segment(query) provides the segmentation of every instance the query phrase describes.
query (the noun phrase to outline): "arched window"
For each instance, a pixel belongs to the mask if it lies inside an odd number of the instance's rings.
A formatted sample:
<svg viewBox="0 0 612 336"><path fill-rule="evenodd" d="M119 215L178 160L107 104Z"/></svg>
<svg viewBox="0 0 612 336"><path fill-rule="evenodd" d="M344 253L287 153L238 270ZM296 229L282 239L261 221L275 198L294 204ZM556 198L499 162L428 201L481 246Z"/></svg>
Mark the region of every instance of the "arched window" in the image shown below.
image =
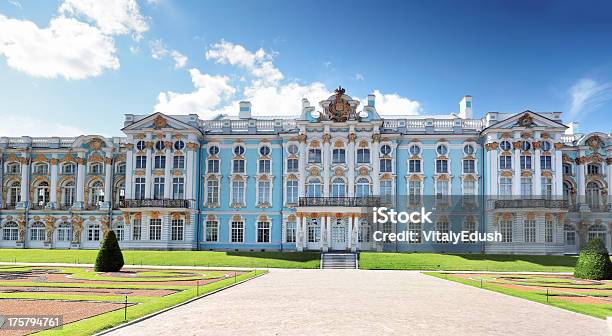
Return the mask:
<svg viewBox="0 0 612 336"><path fill-rule="evenodd" d="M123 161L122 163L118 163L116 167L116 173L120 175L125 175L126 169L126 165Z"/></svg>
<svg viewBox="0 0 612 336"><path fill-rule="evenodd" d="M369 196L371 195L370 184L367 178L362 177L358 179L355 188L356 188L355 192L355 196L358 197L364 197Z"/></svg>
<svg viewBox="0 0 612 336"><path fill-rule="evenodd" d="M18 240L18 226L16 222L10 221L5 224L2 230L2 239L6 241L14 241Z"/></svg>
<svg viewBox="0 0 612 336"><path fill-rule="evenodd" d="M71 224L67 222L62 222L64 223L59 224L56 231L57 233L57 240L60 241L70 241L72 238L72 228Z"/></svg>
<svg viewBox="0 0 612 336"><path fill-rule="evenodd" d="M600 224L594 224L589 227L588 234L588 241L598 238L602 240L604 244L607 244L606 237L606 235L607 231L605 226Z"/></svg>
<svg viewBox="0 0 612 336"><path fill-rule="evenodd" d="M17 162L12 162L7 164L7 174L19 174L21 170L21 164Z"/></svg>
<svg viewBox="0 0 612 336"><path fill-rule="evenodd" d="M586 187L586 201L588 205L589 205L591 209L596 209L600 207L601 203L601 189L598 183L594 182L589 182Z"/></svg>
<svg viewBox="0 0 612 336"><path fill-rule="evenodd" d="M62 187L62 207L66 208L70 207L74 204L75 198L75 186L74 182L70 181L67 181Z"/></svg>
<svg viewBox="0 0 612 336"><path fill-rule="evenodd" d="M332 186L331 195L333 197L345 197L346 195L346 186L345 181L341 178L336 177L332 182Z"/></svg>
<svg viewBox="0 0 612 336"><path fill-rule="evenodd" d="M566 201L571 202L572 200L572 192L573 188L571 184L568 182L564 182L563 185L563 199Z"/></svg>
<svg viewBox="0 0 612 336"><path fill-rule="evenodd" d="M322 191L322 185L321 181L317 178L310 178L307 182L306 188L306 192L308 197L321 197Z"/></svg>
<svg viewBox="0 0 612 336"><path fill-rule="evenodd" d="M96 181L91 185L90 190L90 205L95 206L99 206L104 200L104 190L103 183L99 181Z"/></svg>
<svg viewBox="0 0 612 336"><path fill-rule="evenodd" d="M62 167L62 174L68 175L72 175L75 174L76 170L76 168L75 164L71 163L65 163Z"/></svg>
<svg viewBox="0 0 612 336"><path fill-rule="evenodd" d="M125 200L125 184L126 183L122 182L117 185L116 193L116 197L115 198L117 203L119 203Z"/></svg>
<svg viewBox="0 0 612 336"><path fill-rule="evenodd" d="M92 163L90 166L90 174L95 175L97 175L102 174L103 170L103 165L100 163Z"/></svg>
<svg viewBox="0 0 612 336"><path fill-rule="evenodd" d="M36 190L36 205L39 207L44 207L49 201L49 194L50 190L48 182L44 181L42 181L37 185Z"/></svg>
<svg viewBox="0 0 612 336"><path fill-rule="evenodd" d="M41 241L45 239L45 227L43 223L41 222L37 222L33 223L30 229L30 240L33 241Z"/></svg>
<svg viewBox="0 0 612 336"><path fill-rule="evenodd" d="M41 174L43 175L48 174L48 165L45 163L38 163L34 165L34 174Z"/></svg>
<svg viewBox="0 0 612 336"><path fill-rule="evenodd" d="M8 204L6 204L10 207L14 207L17 203L21 201L21 187L20 182L15 182L11 183L8 190Z"/></svg>

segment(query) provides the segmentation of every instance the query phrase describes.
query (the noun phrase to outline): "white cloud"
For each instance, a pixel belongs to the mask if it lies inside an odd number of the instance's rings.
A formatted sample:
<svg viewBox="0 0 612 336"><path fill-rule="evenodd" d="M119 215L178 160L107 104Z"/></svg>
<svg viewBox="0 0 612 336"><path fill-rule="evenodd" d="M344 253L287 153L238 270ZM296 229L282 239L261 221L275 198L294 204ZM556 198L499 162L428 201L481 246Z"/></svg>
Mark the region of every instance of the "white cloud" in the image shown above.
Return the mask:
<svg viewBox="0 0 612 336"><path fill-rule="evenodd" d="M174 60L176 69L183 68L187 63L188 59L186 56L175 50L168 50L164 44L162 40L158 39L150 42L149 44L151 55L154 59L160 60L168 56L169 56Z"/></svg>
<svg viewBox="0 0 612 336"><path fill-rule="evenodd" d="M574 84L568 91L570 98L570 107L568 115L571 120L581 115L583 116L591 111L596 109L607 101L612 100L612 83L608 82L602 83L592 79L584 78Z"/></svg>
<svg viewBox="0 0 612 336"><path fill-rule="evenodd" d="M140 12L139 6L135 0L106 0L102 1L96 0L65 0L58 9L61 14L71 14L80 17L84 17L94 22L100 29L104 33L110 35L120 35L132 33L136 39L141 38L143 33L149 29L147 22Z"/></svg>
<svg viewBox="0 0 612 336"><path fill-rule="evenodd" d="M354 77L355 80L363 81L364 79L364 78L363 74L359 73L356 73Z"/></svg>
<svg viewBox="0 0 612 336"><path fill-rule="evenodd" d="M421 111L421 106L419 102L401 96L395 93L391 94L382 94L379 90L375 90L374 93L376 100L375 104L377 112L382 115L392 115L396 116L413 115L418 115ZM367 104L366 100L362 100L362 104Z"/></svg>
<svg viewBox="0 0 612 336"><path fill-rule="evenodd" d="M63 137L77 136L88 133L78 128L58 123L51 122L48 120L44 120L41 118L35 118L11 115L4 115L2 124L0 122L0 133L2 136L17 137L26 135L45 136L57 136L59 135ZM19 127L15 127L15 125L19 125Z"/></svg>
<svg viewBox="0 0 612 336"><path fill-rule="evenodd" d="M260 85L267 85L274 84L280 81L284 78L283 74L273 65L272 60L275 55L266 52L261 48L254 52L249 51L241 45L231 43L231 42L222 41L212 45L210 49L205 53L206 60L215 60L216 63L234 65L249 71L249 73L258 79L253 84Z"/></svg>
<svg viewBox="0 0 612 336"><path fill-rule="evenodd" d="M302 107L302 98L308 98L311 104L317 106L320 101L328 98L331 94L324 84L319 82L314 82L306 85L301 85L297 83L289 83L284 85L276 86L261 87L257 86L244 88L244 99L249 100L252 104L253 114L271 116L300 115Z"/></svg>
<svg viewBox="0 0 612 336"><path fill-rule="evenodd" d="M155 111L170 114L188 114L193 113L205 115L211 113L223 100L231 97L237 90L229 85L229 77L223 76L212 76L208 74L203 74L197 69L189 69L192 80L192 82L196 90L190 93L178 93L170 91L160 93L158 96L158 101L155 107Z"/></svg>
<svg viewBox="0 0 612 336"><path fill-rule="evenodd" d="M31 21L12 19L0 15L0 53L6 57L8 65L35 77L54 78L61 76L67 79L80 79L97 76L106 70L115 70L119 68L119 61L115 54L116 50L113 39L104 34L97 28L71 18L61 17L54 18L50 22L49 27L41 28Z"/></svg>

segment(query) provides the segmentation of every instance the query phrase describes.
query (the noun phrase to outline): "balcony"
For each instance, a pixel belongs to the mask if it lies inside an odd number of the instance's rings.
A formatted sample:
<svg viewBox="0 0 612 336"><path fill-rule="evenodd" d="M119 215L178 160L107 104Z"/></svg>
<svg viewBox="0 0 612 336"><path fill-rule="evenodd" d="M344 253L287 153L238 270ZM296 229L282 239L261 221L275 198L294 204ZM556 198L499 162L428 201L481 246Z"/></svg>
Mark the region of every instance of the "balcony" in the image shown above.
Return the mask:
<svg viewBox="0 0 612 336"><path fill-rule="evenodd" d="M119 202L119 207L122 208L185 208L185 209L189 208L189 200L179 199L127 199Z"/></svg>
<svg viewBox="0 0 612 336"><path fill-rule="evenodd" d="M511 199L507 200L495 200L494 205L494 209L510 209L514 208L518 209L523 208L540 208L563 209L568 209L569 204L567 200L551 199Z"/></svg>
<svg viewBox="0 0 612 336"><path fill-rule="evenodd" d="M299 206L321 206L344 207L366 207L379 206L381 202L380 197L376 196L370 196L366 197L299 197Z"/></svg>

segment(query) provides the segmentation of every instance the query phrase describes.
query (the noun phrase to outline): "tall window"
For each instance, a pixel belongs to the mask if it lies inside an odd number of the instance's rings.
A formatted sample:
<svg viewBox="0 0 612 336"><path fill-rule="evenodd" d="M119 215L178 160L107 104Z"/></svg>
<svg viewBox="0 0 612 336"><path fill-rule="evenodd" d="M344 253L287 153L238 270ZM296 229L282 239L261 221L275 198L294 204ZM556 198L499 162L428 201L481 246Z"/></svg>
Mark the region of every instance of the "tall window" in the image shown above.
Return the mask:
<svg viewBox="0 0 612 336"><path fill-rule="evenodd" d="M512 169L512 157L508 155L501 155L499 159L500 164L499 162L500 169Z"/></svg>
<svg viewBox="0 0 612 336"><path fill-rule="evenodd" d="M124 227L122 223L119 223L115 228L113 231L116 233L117 240L119 241L123 241L124 239Z"/></svg>
<svg viewBox="0 0 612 336"><path fill-rule="evenodd" d="M553 235L554 229L553 221L551 220L546 220L545 223L545 242L550 243L552 243L554 234Z"/></svg>
<svg viewBox="0 0 612 336"><path fill-rule="evenodd" d="M176 241L180 241L184 239L184 220L182 219L172 219L171 224L171 240Z"/></svg>
<svg viewBox="0 0 612 336"><path fill-rule="evenodd" d="M206 200L207 204L211 205L220 203L219 202L219 182L216 180L208 180L207 183L206 192L207 196Z"/></svg>
<svg viewBox="0 0 612 336"><path fill-rule="evenodd" d="M306 193L308 197L321 197L322 191L322 186L321 181L317 178L312 178L308 180L306 187Z"/></svg>
<svg viewBox="0 0 612 336"><path fill-rule="evenodd" d="M475 160L471 159L467 159L463 160L463 173L475 173Z"/></svg>
<svg viewBox="0 0 612 336"><path fill-rule="evenodd" d="M135 198L138 199L144 199L145 197L145 178L143 177L137 177L135 180Z"/></svg>
<svg viewBox="0 0 612 336"><path fill-rule="evenodd" d="M562 166L563 174L568 175L572 175L572 165L568 163L564 163Z"/></svg>
<svg viewBox="0 0 612 336"><path fill-rule="evenodd" d="M521 180L521 196L532 196L532 178L530 177L522 177Z"/></svg>
<svg viewBox="0 0 612 336"><path fill-rule="evenodd" d="M308 223L307 228L307 239L309 243L313 243L321 241L320 240L321 228L318 224L316 219L313 219Z"/></svg>
<svg viewBox="0 0 612 336"><path fill-rule="evenodd" d="M75 165L72 163L67 163L62 166L62 174L68 175L72 175L75 174L76 170Z"/></svg>
<svg viewBox="0 0 612 336"><path fill-rule="evenodd" d="M409 181L408 192L409 190L409 201L410 205L419 204L421 200L421 182L419 181Z"/></svg>
<svg viewBox="0 0 612 336"><path fill-rule="evenodd" d="M466 195L472 196L476 194L475 181L463 181L463 194Z"/></svg>
<svg viewBox="0 0 612 336"><path fill-rule="evenodd" d="M436 194L437 198L439 198L443 196L448 196L449 194L449 181L443 180L440 180L436 181Z"/></svg>
<svg viewBox="0 0 612 336"><path fill-rule="evenodd" d="M552 168L552 160L551 156L547 156L541 156L540 161L541 169L544 170L551 170Z"/></svg>
<svg viewBox="0 0 612 336"><path fill-rule="evenodd" d="M359 148L357 151L357 163L370 163L370 149L368 148Z"/></svg>
<svg viewBox="0 0 612 336"><path fill-rule="evenodd" d="M359 178L357 181L355 188L356 188L355 192L355 196L358 197L364 197L369 196L371 195L370 184L367 178Z"/></svg>
<svg viewBox="0 0 612 336"><path fill-rule="evenodd" d="M310 148L308 154L308 163L321 163L321 150L317 148Z"/></svg>
<svg viewBox="0 0 612 336"><path fill-rule="evenodd" d="M590 241L597 238L598 239L602 240L605 244L607 244L606 239L606 233L607 231L605 226L600 224L594 224L596 225L591 225L588 230L588 241Z"/></svg>
<svg viewBox="0 0 612 336"><path fill-rule="evenodd" d="M586 187L586 203L593 209L595 209L599 207L601 203L601 191L602 191L599 185L595 182L589 182Z"/></svg>
<svg viewBox="0 0 612 336"><path fill-rule="evenodd" d="M124 163L118 163L116 167L116 173L119 175L125 175L126 169L126 164Z"/></svg>
<svg viewBox="0 0 612 336"><path fill-rule="evenodd" d="M524 228L525 242L530 243L532 243L536 241L536 221L534 220L525 220L524 223Z"/></svg>
<svg viewBox="0 0 612 336"><path fill-rule="evenodd" d="M245 185L244 181L233 181L232 184L232 203L235 204L244 204L245 202L244 195L245 197Z"/></svg>
<svg viewBox="0 0 612 336"><path fill-rule="evenodd" d="M62 206L65 207L69 207L73 205L75 200L75 186L74 182L70 181L69 180L62 188Z"/></svg>
<svg viewBox="0 0 612 336"><path fill-rule="evenodd" d="M99 241L100 239L100 226L95 224L91 224L93 225L89 225L87 229L87 237L88 241Z"/></svg>
<svg viewBox="0 0 612 336"><path fill-rule="evenodd" d="M590 175L597 175L601 174L600 170L600 166L597 164L588 164L587 167L587 174Z"/></svg>
<svg viewBox="0 0 612 336"><path fill-rule="evenodd" d="M436 231L443 235L448 235L450 232L450 228L449 224L447 220L443 220L436 223ZM447 239L442 238L444 239L438 242L441 243L448 243L451 242Z"/></svg>
<svg viewBox="0 0 612 336"><path fill-rule="evenodd" d="M164 177L156 177L154 178L153 193L153 198L156 199L163 199L164 195L164 191L165 179Z"/></svg>
<svg viewBox="0 0 612 336"><path fill-rule="evenodd" d="M104 187L102 182L98 181L96 181L91 185L90 190L90 205L93 206L100 206L103 201L104 203Z"/></svg>
<svg viewBox="0 0 612 336"><path fill-rule="evenodd" d="M541 192L542 196L549 198L552 196L552 178L546 177L542 177L541 180Z"/></svg>
<svg viewBox="0 0 612 336"><path fill-rule="evenodd" d="M207 172L210 173L219 173L219 160L217 159L208 159L207 164Z"/></svg>
<svg viewBox="0 0 612 336"><path fill-rule="evenodd" d="M464 231L467 231L469 234L476 233L476 222L472 219L467 219L464 223ZM473 240L470 240L469 243L474 243L477 241Z"/></svg>
<svg viewBox="0 0 612 336"><path fill-rule="evenodd" d="M408 225L408 228L411 235L409 237L409 243L421 243L421 224L419 223L414 223L410 222Z"/></svg>
<svg viewBox="0 0 612 336"><path fill-rule="evenodd" d="M231 242L234 243L244 242L244 223L241 221L232 221L231 226Z"/></svg>
<svg viewBox="0 0 612 336"><path fill-rule="evenodd" d="M18 163L9 163L7 166L7 174L19 174L21 170L21 165Z"/></svg>
<svg viewBox="0 0 612 336"><path fill-rule="evenodd" d="M245 163L244 159L234 159L233 162L233 168L232 172L236 174L237 173L245 173Z"/></svg>
<svg viewBox="0 0 612 336"><path fill-rule="evenodd" d="M511 196L512 194L512 178L508 177L502 177L501 179L500 177L499 191L499 195L502 196Z"/></svg>
<svg viewBox="0 0 612 336"><path fill-rule="evenodd" d="M346 195L346 186L345 181L341 178L335 178L332 182L332 186L331 195L333 197L345 197Z"/></svg>
<svg viewBox="0 0 612 336"><path fill-rule="evenodd" d="M257 200L258 204L260 204L269 203L270 189L270 182L268 181L258 181L258 196Z"/></svg>
<svg viewBox="0 0 612 336"><path fill-rule="evenodd" d="M154 158L154 168L157 169L164 169L166 164L166 156L164 155L156 155Z"/></svg>
<svg viewBox="0 0 612 336"><path fill-rule="evenodd" d="M564 225L564 230L565 235L564 237L566 246L567 245L572 246L576 245L576 233L575 228L571 225L566 225L568 224Z"/></svg>
<svg viewBox="0 0 612 336"><path fill-rule="evenodd" d="M512 242L513 238L512 225L512 221L506 220L502 220L500 223L500 227L501 241L504 242Z"/></svg>
<svg viewBox="0 0 612 336"><path fill-rule="evenodd" d="M152 240L161 240L162 223L162 219L150 219L149 228L149 239Z"/></svg>
<svg viewBox="0 0 612 336"><path fill-rule="evenodd" d="M295 243L296 241L296 222L294 221L290 221L286 223L286 242L289 243Z"/></svg>
<svg viewBox="0 0 612 336"><path fill-rule="evenodd" d="M146 168L147 157L144 155L140 155L136 156L136 168L138 169L142 169Z"/></svg>
<svg viewBox="0 0 612 336"><path fill-rule="evenodd" d="M521 169L529 170L532 169L532 163L531 156L525 155L521 155L520 158L520 163Z"/></svg>
<svg viewBox="0 0 612 336"><path fill-rule="evenodd" d="M333 149L332 154L332 162L335 164L341 164L346 162L346 153L345 149L339 148L335 148L337 149Z"/></svg>
<svg viewBox="0 0 612 336"><path fill-rule="evenodd" d="M417 159L410 159L409 162L409 173L420 173L421 171L421 160Z"/></svg>
<svg viewBox="0 0 612 336"><path fill-rule="evenodd" d="M18 226L16 222L14 222L10 221L5 224L2 230L2 239L6 241L17 241L18 239Z"/></svg>
<svg viewBox="0 0 612 336"><path fill-rule="evenodd" d="M380 172L392 172L392 159L388 158L384 158L380 159Z"/></svg>
<svg viewBox="0 0 612 336"><path fill-rule="evenodd" d="M209 242L217 242L218 240L218 222L214 220L210 220L206 221L206 241Z"/></svg>
<svg viewBox="0 0 612 336"><path fill-rule="evenodd" d="M289 158L291 159L287 159L287 172L297 172L299 169L299 160L295 158Z"/></svg>
<svg viewBox="0 0 612 336"><path fill-rule="evenodd" d="M36 189L36 201L38 206L42 207L46 205L49 201L49 194L50 190L49 185L46 181L44 181L39 184L38 185Z"/></svg>
<svg viewBox="0 0 612 336"><path fill-rule="evenodd" d="M184 169L185 167L185 157L181 155L175 155L173 158L173 168L176 169Z"/></svg>
<svg viewBox="0 0 612 336"><path fill-rule="evenodd" d="M383 197L388 197L392 195L393 193L393 181L389 180L382 180L384 181L380 181L380 196Z"/></svg>
<svg viewBox="0 0 612 336"><path fill-rule="evenodd" d="M34 165L34 174L48 174L48 165L45 163L41 163Z"/></svg>
<svg viewBox="0 0 612 336"><path fill-rule="evenodd" d="M296 204L298 201L298 181L294 180L291 180L287 181L287 203L290 204Z"/></svg>
<svg viewBox="0 0 612 336"><path fill-rule="evenodd" d="M90 174L95 175L99 175L103 173L103 165L99 163L92 163L90 166Z"/></svg>
<svg viewBox="0 0 612 336"><path fill-rule="evenodd" d="M436 173L440 174L441 173L448 173L448 161L445 159L437 159L436 162Z"/></svg>
<svg viewBox="0 0 612 336"><path fill-rule="evenodd" d="M260 243L269 243L271 238L270 231L270 223L268 222L258 222L257 225L257 242Z"/></svg>
<svg viewBox="0 0 612 336"><path fill-rule="evenodd" d="M41 241L45 239L45 228L43 223L41 222L37 222L33 223L30 229L30 240L33 241Z"/></svg>
<svg viewBox="0 0 612 336"><path fill-rule="evenodd" d="M259 162L258 170L260 174L269 173L271 172L271 164L269 159L260 159Z"/></svg>
<svg viewBox="0 0 612 336"><path fill-rule="evenodd" d="M121 202L125 200L125 186L124 182L122 182L118 184L116 192L116 202L120 203Z"/></svg>
<svg viewBox="0 0 612 336"><path fill-rule="evenodd" d="M142 239L142 223L141 219L135 219L133 220L132 235L132 240L138 241Z"/></svg>
<svg viewBox="0 0 612 336"><path fill-rule="evenodd" d="M176 177L174 178L173 179L173 185L172 189L173 199L184 199L184 177Z"/></svg>

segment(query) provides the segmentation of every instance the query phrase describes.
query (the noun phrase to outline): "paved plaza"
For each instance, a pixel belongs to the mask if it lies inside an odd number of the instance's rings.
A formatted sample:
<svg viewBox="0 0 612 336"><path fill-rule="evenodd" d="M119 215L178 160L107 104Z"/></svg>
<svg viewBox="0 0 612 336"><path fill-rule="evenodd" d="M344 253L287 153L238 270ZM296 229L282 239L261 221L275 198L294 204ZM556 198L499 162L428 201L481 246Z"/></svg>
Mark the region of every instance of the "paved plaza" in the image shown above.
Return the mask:
<svg viewBox="0 0 612 336"><path fill-rule="evenodd" d="M610 335L605 321L591 317L517 298L432 277L411 271L317 270L271 270L269 274L185 305L136 324L114 331L110 335L375 335L510 335Z"/></svg>

